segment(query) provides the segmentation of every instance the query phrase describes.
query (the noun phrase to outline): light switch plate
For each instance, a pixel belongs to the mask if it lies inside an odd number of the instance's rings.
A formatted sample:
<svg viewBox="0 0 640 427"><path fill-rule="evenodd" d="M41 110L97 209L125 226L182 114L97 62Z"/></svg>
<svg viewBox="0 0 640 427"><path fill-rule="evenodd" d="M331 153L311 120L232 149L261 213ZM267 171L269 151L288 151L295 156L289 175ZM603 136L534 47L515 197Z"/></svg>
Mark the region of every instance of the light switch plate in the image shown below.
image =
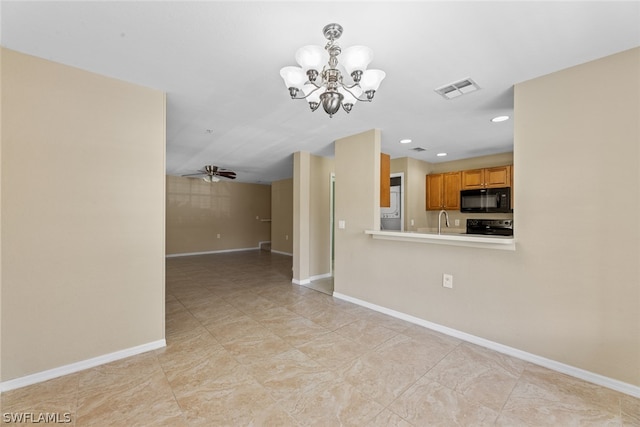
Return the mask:
<svg viewBox="0 0 640 427"><path fill-rule="evenodd" d="M345 229L346 225L345 220L339 220L338 223L338 228L341 229Z"/></svg>

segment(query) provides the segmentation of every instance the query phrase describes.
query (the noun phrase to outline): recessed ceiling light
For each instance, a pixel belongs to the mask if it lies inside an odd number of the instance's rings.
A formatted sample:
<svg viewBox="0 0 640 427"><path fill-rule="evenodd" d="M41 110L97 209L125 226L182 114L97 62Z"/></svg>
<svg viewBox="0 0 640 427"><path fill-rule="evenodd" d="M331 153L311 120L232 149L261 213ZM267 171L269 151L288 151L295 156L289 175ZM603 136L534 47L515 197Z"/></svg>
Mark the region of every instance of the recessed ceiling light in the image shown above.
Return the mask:
<svg viewBox="0 0 640 427"><path fill-rule="evenodd" d="M413 141L410 139L402 139L399 141L401 144L405 144L410 143Z"/></svg>
<svg viewBox="0 0 640 427"><path fill-rule="evenodd" d="M435 154L439 157L442 157L447 156L447 153L443 152Z"/></svg>
<svg viewBox="0 0 640 427"><path fill-rule="evenodd" d="M491 121L495 123L500 122L502 122L507 120L511 117L504 115L502 116L498 116L491 119Z"/></svg>

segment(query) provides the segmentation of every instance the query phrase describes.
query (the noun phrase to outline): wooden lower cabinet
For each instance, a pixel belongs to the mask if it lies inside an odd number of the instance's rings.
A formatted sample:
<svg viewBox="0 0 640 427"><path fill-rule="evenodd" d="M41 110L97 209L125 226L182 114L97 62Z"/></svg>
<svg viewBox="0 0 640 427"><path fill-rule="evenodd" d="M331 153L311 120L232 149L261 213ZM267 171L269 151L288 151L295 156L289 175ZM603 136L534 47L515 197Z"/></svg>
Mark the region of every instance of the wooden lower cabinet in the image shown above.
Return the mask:
<svg viewBox="0 0 640 427"><path fill-rule="evenodd" d="M443 209L454 210L460 210L461 172L447 172L449 173L433 174L426 175L426 210L439 210Z"/></svg>

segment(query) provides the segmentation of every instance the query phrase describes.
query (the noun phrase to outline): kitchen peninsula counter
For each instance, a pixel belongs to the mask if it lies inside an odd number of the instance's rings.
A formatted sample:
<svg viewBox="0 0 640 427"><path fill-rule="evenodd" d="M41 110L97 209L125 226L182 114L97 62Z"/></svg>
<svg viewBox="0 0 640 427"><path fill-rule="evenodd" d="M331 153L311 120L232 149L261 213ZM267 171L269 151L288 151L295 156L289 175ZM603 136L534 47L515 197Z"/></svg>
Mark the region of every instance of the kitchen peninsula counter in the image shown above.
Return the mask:
<svg viewBox="0 0 640 427"><path fill-rule="evenodd" d="M383 231L369 230L365 230L365 234L371 235L373 239L413 242L427 244L440 244L454 246L460 246L515 251L515 239L511 236L494 236L474 235L458 233L442 233L444 234L418 232Z"/></svg>

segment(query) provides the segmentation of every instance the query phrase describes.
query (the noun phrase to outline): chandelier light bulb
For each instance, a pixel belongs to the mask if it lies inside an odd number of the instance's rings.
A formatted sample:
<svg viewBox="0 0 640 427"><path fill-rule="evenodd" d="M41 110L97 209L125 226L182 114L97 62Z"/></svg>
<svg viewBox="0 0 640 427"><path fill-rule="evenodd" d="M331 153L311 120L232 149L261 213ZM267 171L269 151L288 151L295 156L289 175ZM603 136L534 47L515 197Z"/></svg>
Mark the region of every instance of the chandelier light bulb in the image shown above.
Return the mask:
<svg viewBox="0 0 640 427"><path fill-rule="evenodd" d="M303 86L307 78L302 68L297 67L293 66L289 66L281 69L280 74L283 79L284 79L285 85L288 89L294 88L300 90Z"/></svg>
<svg viewBox="0 0 640 427"><path fill-rule="evenodd" d="M367 70L363 73L361 81L360 86L365 93L369 91L377 91L382 81L386 76L386 72L379 70L375 70Z"/></svg>
<svg viewBox="0 0 640 427"><path fill-rule="evenodd" d="M296 61L306 74L309 70L313 70L319 73L322 69L327 60L327 54L321 46L313 45L308 45L297 50L295 57Z"/></svg>
<svg viewBox="0 0 640 427"><path fill-rule="evenodd" d="M347 48L342 52L341 59L341 63L345 68L348 75L352 75L356 71L364 72L373 59L373 52L370 48L363 46L354 46Z"/></svg>
<svg viewBox="0 0 640 427"><path fill-rule="evenodd" d="M306 99L309 104L312 111L315 111L318 107L320 103L320 95L323 93L323 89L318 89L315 85L311 84L306 84L302 89Z"/></svg>
<svg viewBox="0 0 640 427"><path fill-rule="evenodd" d="M362 93L362 89L358 85L349 90L345 89L342 87L338 88L338 92L343 95L343 105L350 104L353 106L358 100L358 98Z"/></svg>
<svg viewBox="0 0 640 427"><path fill-rule="evenodd" d="M306 45L296 51L295 58L300 67L291 66L282 68L279 73L283 79L292 99L306 99L312 111L317 110L321 104L325 112L331 117L342 107L348 114L358 101L371 102L374 96L386 74L380 70L366 70L373 59L373 52L370 48L363 46L352 46L343 51L336 41L342 36L343 28L338 24L327 24L323 29L323 33L328 42L324 48L316 45ZM344 73L353 79L344 79Z"/></svg>

